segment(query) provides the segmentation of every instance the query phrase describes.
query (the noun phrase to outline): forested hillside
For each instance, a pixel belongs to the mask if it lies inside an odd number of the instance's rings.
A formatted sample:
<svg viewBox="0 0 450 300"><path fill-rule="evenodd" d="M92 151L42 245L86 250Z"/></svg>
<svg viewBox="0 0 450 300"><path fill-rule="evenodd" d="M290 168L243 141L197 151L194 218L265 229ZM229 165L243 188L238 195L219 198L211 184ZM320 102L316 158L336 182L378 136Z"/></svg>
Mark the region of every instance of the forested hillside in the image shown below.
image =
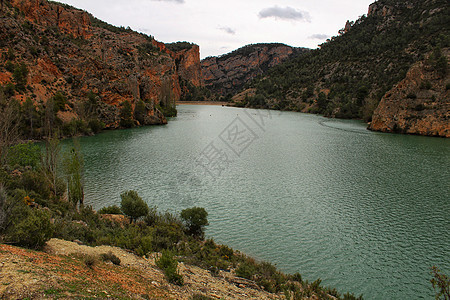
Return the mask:
<svg viewBox="0 0 450 300"><path fill-rule="evenodd" d="M253 81L250 87L257 90L253 96L245 98L240 104L244 106L269 108L317 113L340 118L362 118L369 121L380 100L395 84L404 79L407 72L415 62L422 61L430 51L450 46L450 6L447 0L410 0L406 1L392 0L380 0L370 6L368 15L364 15L354 22L349 22L344 29L339 31L339 35L321 45L320 48L301 55L271 69L264 75ZM449 65L444 56L431 63L435 71L445 76Z"/></svg>

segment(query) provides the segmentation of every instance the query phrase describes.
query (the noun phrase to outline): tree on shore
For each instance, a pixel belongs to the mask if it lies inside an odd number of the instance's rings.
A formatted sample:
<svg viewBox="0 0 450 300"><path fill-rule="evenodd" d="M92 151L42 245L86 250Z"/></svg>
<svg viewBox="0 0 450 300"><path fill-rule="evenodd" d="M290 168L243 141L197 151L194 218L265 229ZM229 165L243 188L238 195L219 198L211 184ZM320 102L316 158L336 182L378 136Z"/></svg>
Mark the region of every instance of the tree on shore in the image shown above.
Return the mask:
<svg viewBox="0 0 450 300"><path fill-rule="evenodd" d="M64 162L65 173L67 180L67 184L68 198L75 206L79 203L81 207L84 203L83 175L83 160L80 148L79 140L74 139L74 145L69 152L65 155Z"/></svg>
<svg viewBox="0 0 450 300"><path fill-rule="evenodd" d="M52 138L47 138L45 142L45 152L44 152L42 165L44 168L44 173L47 180L52 188L55 198L58 193L57 186L58 174L57 174L59 162L60 152L60 148L61 148L59 139L56 136Z"/></svg>
<svg viewBox="0 0 450 300"><path fill-rule="evenodd" d="M195 237L202 238L204 237L204 227L209 225L207 218L208 214L204 208L196 207L186 209L181 212L181 217L184 221L187 229L187 233Z"/></svg>
<svg viewBox="0 0 450 300"><path fill-rule="evenodd" d="M149 213L149 207L139 195L136 191L131 190L121 193L121 208L122 212L130 218L130 222L136 221L137 219L146 215Z"/></svg>
<svg viewBox="0 0 450 300"><path fill-rule="evenodd" d="M8 100L4 93L2 88L0 88L0 165L3 165L5 162L9 147L14 144L18 142L20 136L19 132L20 120L20 106L15 100L11 99Z"/></svg>

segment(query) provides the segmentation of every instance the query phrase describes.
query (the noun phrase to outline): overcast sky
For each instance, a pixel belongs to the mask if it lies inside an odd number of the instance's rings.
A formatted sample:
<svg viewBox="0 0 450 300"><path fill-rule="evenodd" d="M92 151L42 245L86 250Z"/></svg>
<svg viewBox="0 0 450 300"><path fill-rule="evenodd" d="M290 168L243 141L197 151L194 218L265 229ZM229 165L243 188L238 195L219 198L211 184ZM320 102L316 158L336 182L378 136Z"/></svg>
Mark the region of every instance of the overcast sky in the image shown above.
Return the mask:
<svg viewBox="0 0 450 300"><path fill-rule="evenodd" d="M102 20L117 26L129 26L133 29L153 36L158 40L164 42L189 41L200 45L201 57L213 56L224 54L250 43L273 42L285 43L292 46L314 48L328 38L337 35L338 30L344 27L346 20L356 20L360 15L367 14L368 6L376 0L231 0L224 1L205 0L58 0L85 10Z"/></svg>

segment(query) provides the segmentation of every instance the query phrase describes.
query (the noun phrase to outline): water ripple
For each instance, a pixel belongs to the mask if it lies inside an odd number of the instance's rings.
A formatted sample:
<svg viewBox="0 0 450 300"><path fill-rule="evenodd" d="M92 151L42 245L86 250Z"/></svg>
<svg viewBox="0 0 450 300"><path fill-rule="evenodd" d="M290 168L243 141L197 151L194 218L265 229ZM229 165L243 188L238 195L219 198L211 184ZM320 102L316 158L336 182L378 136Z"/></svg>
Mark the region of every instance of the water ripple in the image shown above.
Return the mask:
<svg viewBox="0 0 450 300"><path fill-rule="evenodd" d="M258 132L259 138L214 181L197 175L198 182L186 184L196 166L195 159L210 142L215 140L238 114L244 119L243 111L235 108L180 106L179 117L166 126L108 132L81 140L86 166L86 203L99 207L119 203L121 191L135 188L150 205L174 212L196 205L205 207L209 213L208 235L259 259L268 260L287 272L299 272L308 280L323 279L324 284L358 294L363 293L366 299L428 299L434 294L429 283L431 265L437 265L448 274L450 270L449 252L450 246L450 140L374 133L365 130L365 125L356 121L325 120L321 117L294 113L274 115L263 132Z"/></svg>

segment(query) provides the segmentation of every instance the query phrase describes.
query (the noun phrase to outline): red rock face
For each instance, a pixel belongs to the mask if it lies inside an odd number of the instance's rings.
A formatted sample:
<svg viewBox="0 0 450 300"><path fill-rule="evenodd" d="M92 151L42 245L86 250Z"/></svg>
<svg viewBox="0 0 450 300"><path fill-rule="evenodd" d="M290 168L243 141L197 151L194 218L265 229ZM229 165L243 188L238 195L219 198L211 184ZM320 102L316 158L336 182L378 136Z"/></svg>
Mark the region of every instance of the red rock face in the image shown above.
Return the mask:
<svg viewBox="0 0 450 300"><path fill-rule="evenodd" d="M249 51L238 52L242 49L237 50L235 53L231 53L220 57L210 57L205 59L201 62L203 82L205 86L221 95L225 95L229 93L234 94L240 91L246 83L265 71L269 68L281 63L287 59L297 51L296 49L285 45L279 44L275 46L268 44L258 44L260 45L247 46Z"/></svg>
<svg viewBox="0 0 450 300"><path fill-rule="evenodd" d="M200 57L200 51L199 46L195 45L190 49L181 51L174 54L174 57L177 62L177 69L180 76L191 84L196 87L202 86L201 66Z"/></svg>
<svg viewBox="0 0 450 300"><path fill-rule="evenodd" d="M25 15L28 20L41 25L49 27L56 27L63 31L64 33L73 35L75 37L81 37L85 38L89 37L90 29L90 17L86 12L64 8L63 6L52 4L44 0L31 0L27 1L21 0L11 0L12 5L20 9Z"/></svg>
<svg viewBox="0 0 450 300"><path fill-rule="evenodd" d="M407 74L405 79L399 83L383 97L379 105L375 111L369 129L376 131L424 135L431 136L450 137L450 90L447 89L447 85L450 81L450 77L448 73L445 77L440 76L432 67L425 62L419 62L412 67ZM450 49L444 49L444 53L450 60Z"/></svg>
<svg viewBox="0 0 450 300"><path fill-rule="evenodd" d="M31 87L23 93L15 96L19 101L30 97L37 103L44 103L58 91L63 92L76 108L78 102L85 100L87 93L91 92L100 95L102 120L110 127L118 127L120 106L125 101L131 102L133 109L137 101L143 100L147 103L149 124L166 123L165 119L156 109L160 103L164 106L173 105L181 97L180 77L196 86L201 86L201 75L199 53L199 47L195 45L191 49L176 53L169 51L164 44L144 35L128 30L110 30L106 27L99 27L91 24L91 16L84 11L68 8L42 0L27 1L23 0L11 0L11 5L24 13L14 18L12 8L6 7L0 14L3 19L0 31L0 38L5 41L4 46L0 48L0 53L7 53L9 48L13 50L16 58L12 63L25 63L29 71L27 84ZM4 83L12 82L12 74L0 65L0 80ZM31 29L23 28L26 21L31 22ZM153 44L157 49L145 45ZM29 51L33 49L34 54Z"/></svg>

